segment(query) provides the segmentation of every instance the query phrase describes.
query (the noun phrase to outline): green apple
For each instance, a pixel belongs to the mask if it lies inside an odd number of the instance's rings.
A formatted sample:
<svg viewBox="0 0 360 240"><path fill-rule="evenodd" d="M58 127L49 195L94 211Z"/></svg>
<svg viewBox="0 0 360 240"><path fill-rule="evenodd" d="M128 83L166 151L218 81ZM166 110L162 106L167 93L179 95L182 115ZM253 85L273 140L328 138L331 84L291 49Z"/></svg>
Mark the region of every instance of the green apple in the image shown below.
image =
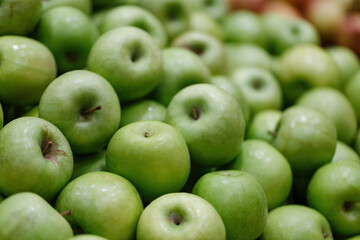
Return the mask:
<svg viewBox="0 0 360 240"><path fill-rule="evenodd" d="M0 74L0 83L1 87L0 92L0 102L5 104L18 105L25 105L37 103L45 89L56 77L56 65L54 57L47 47L41 43L30 38L18 36L2 36L0 39L0 53L1 57Z"/></svg>
<svg viewBox="0 0 360 240"><path fill-rule="evenodd" d="M38 117L38 107L39 109L38 105L37 105L33 107L27 111L21 116L25 116L24 117L26 116L31 117Z"/></svg>
<svg viewBox="0 0 360 240"><path fill-rule="evenodd" d="M34 29L40 18L42 9L42 0L28 0L24 1L20 0L2 0L0 8L0 35L27 35Z"/></svg>
<svg viewBox="0 0 360 240"><path fill-rule="evenodd" d="M77 1L71 0L44 0L46 1L42 1L42 11L44 12L50 9L55 8L61 6L67 6L76 8L88 15L91 15L92 11L92 1L90 0L75 0Z"/></svg>
<svg viewBox="0 0 360 240"><path fill-rule="evenodd" d="M360 235L356 236L350 238L345 239L347 240L360 240Z"/></svg>
<svg viewBox="0 0 360 240"><path fill-rule="evenodd" d="M194 84L183 89L177 93L169 104L167 113L166 122L178 129L184 137L189 148L191 159L192 162L200 166L207 167L215 167L223 165L233 160L240 150L241 145L243 141L245 128L245 120L240 106L234 97L227 92L217 87L210 84Z"/></svg>
<svg viewBox="0 0 360 240"><path fill-rule="evenodd" d="M286 200L290 192L292 185L292 171L290 165L285 157L277 150L273 146L266 142L261 140L254 139L252 140L247 140L243 142L240 152L235 159L226 169L240 170L250 174L256 178L263 188L266 196L268 209L271 210L283 204Z"/></svg>
<svg viewBox="0 0 360 240"><path fill-rule="evenodd" d="M272 70L272 58L268 52L259 46L253 44L247 43L242 44L234 43L226 43L225 46L226 54L227 72L230 74L238 68L251 66L256 67L260 67L268 70Z"/></svg>
<svg viewBox="0 0 360 240"><path fill-rule="evenodd" d="M125 5L129 4L131 5L140 3L139 2L139 0L92 0L93 6L96 9L110 8L115 7L121 5Z"/></svg>
<svg viewBox="0 0 360 240"><path fill-rule="evenodd" d="M244 43L249 43L257 45L261 47L265 47L267 38L266 40L264 33L265 29L261 19L258 14L247 10L239 10L229 14L223 19L222 23L224 31L225 40L229 42Z"/></svg>
<svg viewBox="0 0 360 240"><path fill-rule="evenodd" d="M307 194L307 198L309 206L321 212L328 220L334 233L338 235L349 236L360 234L360 206L360 165L351 162L347 162L335 162L327 164L317 170L313 176L309 184Z"/></svg>
<svg viewBox="0 0 360 240"><path fill-rule="evenodd" d="M296 104L302 106L308 107L317 110L330 118L334 123L336 127L338 140L342 141L348 144L352 143L356 135L358 126L357 125L357 119L355 111L352 106L350 102L342 92L333 88L327 87L318 87L307 91L297 100Z"/></svg>
<svg viewBox="0 0 360 240"><path fill-rule="evenodd" d="M360 89L360 70L358 70L349 80L346 84L344 88L344 92L346 96L351 103L356 113L356 115L359 122L360 120L360 94L358 94Z"/></svg>
<svg viewBox="0 0 360 240"><path fill-rule="evenodd" d="M314 87L325 86L337 88L340 86L340 71L335 61L331 57L329 53L324 49L316 45L310 44L303 44L291 48L284 52L281 57L280 60L279 78L283 86L285 98L288 103L291 104L302 94L309 89Z"/></svg>
<svg viewBox="0 0 360 240"><path fill-rule="evenodd" d="M60 76L48 86L41 98L39 105L39 117L48 120L58 127L63 133L69 142L72 149L75 154L85 154L95 152L106 146L119 126L121 113L119 100L112 86L103 78L97 74L86 70L74 70L66 73Z"/></svg>
<svg viewBox="0 0 360 240"><path fill-rule="evenodd" d="M208 173L201 177L195 185L193 191L193 193L207 200L217 211L220 215L224 223L226 230L226 238L229 240L237 239L248 240L252 240L258 238L263 231L266 223L268 213L266 197L263 189L258 181L248 173L237 170L225 170Z"/></svg>
<svg viewBox="0 0 360 240"><path fill-rule="evenodd" d="M281 109L283 104L283 96L281 87L278 80L272 75L270 71L257 67L244 67L236 70L231 74L231 79L235 84L242 92L246 101L249 106L251 114L255 114L261 111L268 109Z"/></svg>
<svg viewBox="0 0 360 240"><path fill-rule="evenodd" d="M143 210L143 204L139 195L135 187L127 179L112 173L99 171L85 174L73 180L65 186L59 195L55 203L56 210L61 213L66 218L73 228L75 232L78 231L85 233L98 235L105 238L112 239L120 239L129 240L135 238L137 222Z"/></svg>
<svg viewBox="0 0 360 240"><path fill-rule="evenodd" d="M172 46L176 47L180 47L188 49L198 55L213 75L225 73L226 65L226 58L225 49L222 42L218 39L208 34L200 32L194 31L189 31L191 32L186 32L180 35L173 40Z"/></svg>
<svg viewBox="0 0 360 240"><path fill-rule="evenodd" d="M265 229L260 239L263 240L278 240L282 239L291 240L333 240L332 232L328 221L322 214L315 210L309 207L302 205L296 205L292 204L279 207L273 210L269 213Z"/></svg>
<svg viewBox="0 0 360 240"><path fill-rule="evenodd" d="M336 150L334 155L332 159L332 162L336 162L349 161L355 163L360 164L360 157L358 153L352 148L346 144L340 141L338 141L336 146Z"/></svg>
<svg viewBox="0 0 360 240"><path fill-rule="evenodd" d="M218 170L217 169L216 167L206 168L208 167L202 167L197 165L193 163L191 163L190 172L189 177L186 183L181 190L181 192L186 192L191 193L193 188L196 183L200 178L201 177L207 173L214 171Z"/></svg>
<svg viewBox="0 0 360 240"><path fill-rule="evenodd" d="M231 94L237 101L240 104L244 117L246 125L249 122L250 118L250 110L249 105L246 101L243 93L242 92L233 81L231 81L229 77L224 75L216 75L211 78L211 84L212 84Z"/></svg>
<svg viewBox="0 0 360 240"><path fill-rule="evenodd" d="M144 210L139 219L137 230L137 240L166 240L170 239L175 240L226 240L226 233L224 224L219 214L211 204L202 198L190 193L170 193L161 196L150 203Z"/></svg>
<svg viewBox="0 0 360 240"><path fill-rule="evenodd" d="M30 117L22 117L14 120L6 125L0 132L0 192L6 196L8 196L19 192L30 191L38 194L47 200L52 200L70 179L73 169L73 157L71 149L67 140L58 128L49 122L40 118Z"/></svg>
<svg viewBox="0 0 360 240"><path fill-rule="evenodd" d="M189 30L203 32L211 35L215 37L220 40L224 39L223 38L223 30L219 22L217 21L208 14L202 11L194 11L190 13L189 26Z"/></svg>
<svg viewBox="0 0 360 240"><path fill-rule="evenodd" d="M62 6L53 8L43 13L36 30L36 38L50 49L56 60L58 70L59 74L76 69L81 69L85 67L88 55L91 48L99 36L99 32L95 25L91 20L89 16L82 11L73 7L65 6Z"/></svg>
<svg viewBox="0 0 360 240"><path fill-rule="evenodd" d="M91 154L81 155L74 155L74 167L72 175L72 179L74 179L80 176L90 172L101 171L105 171L106 169L105 155L106 151L105 150L101 150L99 151Z"/></svg>
<svg viewBox="0 0 360 240"><path fill-rule="evenodd" d="M204 12L213 18L219 20L223 18L228 14L230 6L227 0L188 0L190 3L190 7L192 10Z"/></svg>
<svg viewBox="0 0 360 240"><path fill-rule="evenodd" d="M357 153L360 154L360 128L357 133L354 145L354 151L355 149Z"/></svg>
<svg viewBox="0 0 360 240"><path fill-rule="evenodd" d="M137 101L136 101L122 107L121 114L120 127L122 127L126 125L137 121L146 120L155 120L164 122L166 117L166 114L167 110L165 106L155 101L147 99L142 99Z"/></svg>
<svg viewBox="0 0 360 240"><path fill-rule="evenodd" d="M269 143L272 143L273 139L273 134L275 131L277 125L282 115L282 111L273 109L267 109L269 110L264 110L257 113L253 116L247 129L246 138L247 139L258 139L263 140Z"/></svg>
<svg viewBox="0 0 360 240"><path fill-rule="evenodd" d="M313 173L318 168L326 163L330 162L335 152L337 140L336 128L332 120L318 111L313 109L301 106L293 106L286 109L283 113L279 121L274 134L273 144L285 157L289 162L295 175L308 175Z"/></svg>
<svg viewBox="0 0 360 240"><path fill-rule="evenodd" d="M166 106L167 106L175 94L184 88L190 85L200 83L209 83L211 75L208 69L199 56L198 56L189 50L182 48L171 47L165 48L162 52L164 65L163 66L161 79L159 84L155 88L150 95L152 99Z"/></svg>
<svg viewBox="0 0 360 240"><path fill-rule="evenodd" d="M113 29L103 34L95 43L89 53L87 66L89 70L99 74L109 81L117 93L120 101L126 101L135 100L145 96L157 86L161 78L163 63L161 51L158 45L150 35L141 29L130 26Z"/></svg>
<svg viewBox="0 0 360 240"><path fill-rule="evenodd" d="M0 102L0 131L2 129L4 121L4 117L3 110Z"/></svg>
<svg viewBox="0 0 360 240"><path fill-rule="evenodd" d="M69 238L73 236L72 230L68 222L47 202L37 194L28 192L23 192L12 195L0 203L0 239L28 239L49 240L47 239L61 240Z"/></svg>
<svg viewBox="0 0 360 240"><path fill-rule="evenodd" d="M167 33L163 25L160 21L154 14L143 8L136 6L121 6L110 9L105 15L101 22L99 28L102 33L118 27L127 26L132 26L137 27L145 31L151 35L159 46L162 48L166 46L168 41Z"/></svg>
<svg viewBox="0 0 360 240"><path fill-rule="evenodd" d="M106 169L111 172L115 173L126 178L136 187L143 201L147 203L164 194L179 191L185 184L189 176L190 168L190 157L188 148L184 139L180 132L174 127L159 121L140 121L126 125L118 130L111 139L106 151Z"/></svg>
<svg viewBox="0 0 360 240"><path fill-rule="evenodd" d="M79 234L75 236L67 239L65 240L108 240L108 239L92 234Z"/></svg>

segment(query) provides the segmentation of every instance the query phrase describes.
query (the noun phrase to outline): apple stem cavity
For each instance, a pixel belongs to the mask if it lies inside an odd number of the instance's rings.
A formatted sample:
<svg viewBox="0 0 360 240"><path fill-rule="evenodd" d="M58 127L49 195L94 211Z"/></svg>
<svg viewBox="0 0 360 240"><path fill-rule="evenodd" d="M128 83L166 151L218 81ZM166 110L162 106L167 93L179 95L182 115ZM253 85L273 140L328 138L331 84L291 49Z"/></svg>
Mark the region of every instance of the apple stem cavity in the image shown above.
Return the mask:
<svg viewBox="0 0 360 240"><path fill-rule="evenodd" d="M44 157L50 152L53 145L53 142L49 140L49 142L48 140L42 149L42 153Z"/></svg>
<svg viewBox="0 0 360 240"><path fill-rule="evenodd" d="M270 131L269 129L268 134L274 138L276 138L278 134L276 131Z"/></svg>
<svg viewBox="0 0 360 240"><path fill-rule="evenodd" d="M66 210L68 211L61 212L60 215L64 217L67 216L71 216L72 215L72 211L70 210Z"/></svg>
<svg viewBox="0 0 360 240"><path fill-rule="evenodd" d="M191 115L191 118L195 120L198 120L200 118L201 112L199 108L193 107L192 107L190 111Z"/></svg>
<svg viewBox="0 0 360 240"><path fill-rule="evenodd" d="M345 202L343 206L345 211L348 212L352 210L353 210L353 209L355 206L356 205L352 202Z"/></svg>
<svg viewBox="0 0 360 240"><path fill-rule="evenodd" d="M173 224L178 226L179 225L184 221L183 217L180 216L176 213L171 213L169 218L170 222L174 223Z"/></svg>
<svg viewBox="0 0 360 240"><path fill-rule="evenodd" d="M150 137L150 135L146 130L144 133L144 137L146 138Z"/></svg>
<svg viewBox="0 0 360 240"><path fill-rule="evenodd" d="M84 110L80 113L83 115L87 115L98 110L102 109L102 107L103 106L99 105L95 107L90 109Z"/></svg>

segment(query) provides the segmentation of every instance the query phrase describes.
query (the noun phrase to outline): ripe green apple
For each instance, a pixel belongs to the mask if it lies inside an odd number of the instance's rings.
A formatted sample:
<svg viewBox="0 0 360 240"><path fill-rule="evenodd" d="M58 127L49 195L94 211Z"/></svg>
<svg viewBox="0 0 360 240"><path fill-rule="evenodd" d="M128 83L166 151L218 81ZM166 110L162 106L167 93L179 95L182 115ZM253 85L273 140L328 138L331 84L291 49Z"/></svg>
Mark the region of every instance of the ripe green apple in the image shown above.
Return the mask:
<svg viewBox="0 0 360 240"><path fill-rule="evenodd" d="M167 110L165 106L155 101L147 99L143 99L136 101L122 107L121 112L120 128L126 125L137 121L146 120L155 120L164 122L166 117L166 114Z"/></svg>
<svg viewBox="0 0 360 240"><path fill-rule="evenodd" d="M337 141L336 150L334 155L332 159L332 162L336 162L349 161L355 163L360 164L360 157L356 151L352 148L346 144L340 141Z"/></svg>
<svg viewBox="0 0 360 240"><path fill-rule="evenodd" d="M179 191L185 184L189 176L190 170L190 156L188 148L184 139L180 132L174 127L159 121L139 121L127 125L119 129L110 140L106 152L106 169L111 172L115 173L126 178L136 187L143 201L147 203L164 194Z"/></svg>
<svg viewBox="0 0 360 240"><path fill-rule="evenodd" d="M73 180L65 186L59 195L55 203L56 210L61 213L66 218L73 228L74 232L79 231L85 233L98 235L110 239L120 239L129 240L135 238L137 222L143 210L143 204L137 191L133 185L126 179L113 173L99 171L85 174Z"/></svg>
<svg viewBox="0 0 360 240"><path fill-rule="evenodd" d="M280 58L279 78L283 86L285 98L288 103L291 104L302 94L309 89L314 87L325 86L337 88L340 86L340 71L336 63L326 50L314 44L303 44L301 45L295 46L285 51Z"/></svg>
<svg viewBox="0 0 360 240"><path fill-rule="evenodd" d="M249 174L245 172L237 170L225 170L223 171L217 171L208 173L201 177L195 185L193 191L193 193L207 200L217 211L220 215L224 223L226 230L226 238L229 240L239 239L244 240L252 240L258 238L263 231L266 223L268 212L266 198L264 191L259 182Z"/></svg>
<svg viewBox="0 0 360 240"><path fill-rule="evenodd" d="M150 35L141 29L130 26L113 29L103 34L95 43L89 53L87 66L89 70L99 74L109 81L117 93L120 101L126 101L135 100L145 96L156 87L160 80L162 71L163 64L161 51L158 45Z"/></svg>
<svg viewBox="0 0 360 240"><path fill-rule="evenodd" d="M252 115L264 110L269 109L281 109L283 104L283 96L281 87L278 80L272 75L270 71L257 67L245 67L235 70L231 75L231 79L235 84L242 92L247 103L250 109Z"/></svg>
<svg viewBox="0 0 360 240"><path fill-rule="evenodd" d="M22 117L14 120L7 124L0 132L0 192L6 196L14 194L18 192L30 191L38 194L47 200L52 200L70 179L73 169L73 157L71 149L67 140L58 128L49 122L40 118L30 117Z"/></svg>
<svg viewBox="0 0 360 240"><path fill-rule="evenodd" d="M41 43L30 38L18 36L0 36L0 53L1 57L0 74L0 102L4 104L17 105L27 105L37 103L46 87L56 78L56 65L54 57L48 48Z"/></svg>
<svg viewBox="0 0 360 240"><path fill-rule="evenodd" d="M292 204L279 207L273 210L269 213L265 229L260 239L263 240L278 240L282 239L291 240L333 240L332 232L328 221L322 214L315 210L309 207L302 205L296 205Z"/></svg>
<svg viewBox="0 0 360 240"><path fill-rule="evenodd" d="M39 107L39 116L51 122L61 130L69 142L72 149L75 154L85 154L95 152L106 146L119 126L121 113L119 100L112 86L103 78L99 75L86 70L75 70L66 73L60 76L48 86L40 100Z"/></svg>
<svg viewBox="0 0 360 240"><path fill-rule="evenodd" d="M273 145L282 153L289 162L295 175L308 175L313 173L318 168L326 163L330 162L335 152L337 140L336 128L332 120L318 111L313 109L301 106L291 106L284 111L281 117L274 133Z"/></svg>
<svg viewBox="0 0 360 240"><path fill-rule="evenodd" d="M67 239L65 240L108 240L108 239L92 234L79 234L75 236Z"/></svg>
<svg viewBox="0 0 360 240"><path fill-rule="evenodd" d="M290 192L292 185L292 171L290 165L285 157L277 150L273 146L266 142L261 140L254 139L244 141L241 147L241 149L235 160L231 162L227 169L240 170L248 173L257 179L263 188L266 196L268 209L271 210L283 204L286 200Z"/></svg>
<svg viewBox="0 0 360 240"><path fill-rule="evenodd" d="M89 16L82 11L73 7L65 6L62 6L53 8L43 13L36 30L36 38L50 49L56 60L58 70L59 74L76 69L81 69L85 67L88 55L91 48L99 36L99 32L95 25L91 20Z"/></svg>
<svg viewBox="0 0 360 240"><path fill-rule="evenodd" d="M214 19L208 14L202 11L193 11L190 13L189 26L189 30L203 32L211 35L215 37L220 40L224 39L223 34L223 30L219 22Z"/></svg>
<svg viewBox="0 0 360 240"><path fill-rule="evenodd" d="M162 48L166 46L168 42L168 37L163 25L160 21L154 14L147 10L138 6L121 6L110 9L104 16L99 27L101 33L105 32L118 27L127 26L132 26L137 27L145 31L152 36L158 45Z"/></svg>
<svg viewBox="0 0 360 240"><path fill-rule="evenodd" d="M355 111L352 106L350 102L343 93L336 89L328 87L316 87L318 88L311 89L307 91L297 100L296 104L302 106L308 107L317 110L330 118L334 123L336 127L338 140L342 141L348 144L352 143L356 135L358 126L357 125L357 119Z"/></svg>
<svg viewBox="0 0 360 240"><path fill-rule="evenodd" d="M207 167L215 167L223 165L233 160L240 150L241 145L243 141L245 128L245 120L240 106L236 99L227 92L217 87L210 84L194 84L183 89L177 93L169 104L167 113L166 122L178 129L184 137L189 148L191 159L192 162L200 166Z"/></svg>
<svg viewBox="0 0 360 240"><path fill-rule="evenodd" d="M171 47L165 48L162 52L164 65L163 66L161 79L159 84L155 88L150 95L152 99L166 106L167 106L175 94L185 87L193 84L202 83L206 83L210 82L211 75L208 69L199 56L198 56L189 50L181 48Z"/></svg>
<svg viewBox="0 0 360 240"><path fill-rule="evenodd" d="M182 34L175 38L172 43L172 46L176 47L180 47L188 49L198 55L203 62L213 75L225 73L226 67L226 55L224 46L222 42L218 39L206 33L199 32L195 31L190 31Z"/></svg>
<svg viewBox="0 0 360 240"><path fill-rule="evenodd" d="M344 88L344 92L346 96L351 103L355 111L357 118L358 121L360 121L360 96L359 92L360 88L360 70L358 70L349 80L346 84Z"/></svg>
<svg viewBox="0 0 360 240"><path fill-rule="evenodd" d="M101 150L99 151L91 154L81 155L74 155L74 167L71 180L72 179L74 179L80 176L90 172L101 171L105 171L106 169L105 154L106 150Z"/></svg>
<svg viewBox="0 0 360 240"><path fill-rule="evenodd" d="M307 194L307 198L309 206L321 212L328 220L335 235L336 234L346 236L350 236L360 234L360 210L359 206L360 200L360 165L355 163L343 161L345 162L335 162L327 164L318 169L313 176L309 184Z"/></svg>
<svg viewBox="0 0 360 240"><path fill-rule="evenodd" d="M92 12L92 1L90 0L75 0L77 1L71 0L45 0L47 1L42 1L42 9L43 13L48 10L54 8L61 6L67 6L76 8L82 11L86 14L90 16L90 15Z"/></svg>
<svg viewBox="0 0 360 240"><path fill-rule="evenodd" d="M211 204L199 196L189 193L170 193L161 196L150 203L144 210L139 219L137 230L137 240L166 240L170 239L175 240L226 240L226 233L224 224L219 214Z"/></svg>
<svg viewBox="0 0 360 240"><path fill-rule="evenodd" d="M269 110L264 110L257 113L253 116L247 129L246 138L247 139L258 139L263 140L269 143L272 143L273 139L273 134L275 131L277 125L282 115L282 111L273 109L267 109Z"/></svg>
<svg viewBox="0 0 360 240"><path fill-rule="evenodd" d="M212 17L213 19L220 20L225 17L228 14L229 10L229 4L227 0L189 0L191 10L200 11L205 13Z"/></svg>
<svg viewBox="0 0 360 240"><path fill-rule="evenodd" d="M42 0L28 0L24 1L20 0L2 0L0 7L0 35L27 35L34 29L40 18L42 9Z"/></svg>
<svg viewBox="0 0 360 240"><path fill-rule="evenodd" d="M0 131L2 129L4 122L4 116L1 104L0 102Z"/></svg>
<svg viewBox="0 0 360 240"><path fill-rule="evenodd" d="M47 202L37 194L28 192L23 192L12 195L0 203L0 239L31 239L46 240L50 239L59 240L67 239L73 236L72 230L68 222Z"/></svg>

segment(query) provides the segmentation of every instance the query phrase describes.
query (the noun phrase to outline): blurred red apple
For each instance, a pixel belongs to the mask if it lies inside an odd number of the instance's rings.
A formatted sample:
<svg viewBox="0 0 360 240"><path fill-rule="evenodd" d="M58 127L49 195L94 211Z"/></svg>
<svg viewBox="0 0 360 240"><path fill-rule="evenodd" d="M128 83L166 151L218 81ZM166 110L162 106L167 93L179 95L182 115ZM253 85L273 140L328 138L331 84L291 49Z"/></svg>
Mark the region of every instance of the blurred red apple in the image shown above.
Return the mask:
<svg viewBox="0 0 360 240"><path fill-rule="evenodd" d="M301 13L300 12L297 8L290 4L286 2L274 1L270 1L266 2L261 10L262 13L269 13L269 12L273 13L277 13L281 14L285 16L294 17L301 17Z"/></svg>
<svg viewBox="0 0 360 240"><path fill-rule="evenodd" d="M346 46L350 48L359 56L360 56L360 13L355 13L355 12L347 15L343 21L341 22L336 34L336 44Z"/></svg>
<svg viewBox="0 0 360 240"><path fill-rule="evenodd" d="M268 0L228 0L230 5L231 10L235 11L236 10L241 9L245 9L253 11L258 12L261 10L264 5Z"/></svg>

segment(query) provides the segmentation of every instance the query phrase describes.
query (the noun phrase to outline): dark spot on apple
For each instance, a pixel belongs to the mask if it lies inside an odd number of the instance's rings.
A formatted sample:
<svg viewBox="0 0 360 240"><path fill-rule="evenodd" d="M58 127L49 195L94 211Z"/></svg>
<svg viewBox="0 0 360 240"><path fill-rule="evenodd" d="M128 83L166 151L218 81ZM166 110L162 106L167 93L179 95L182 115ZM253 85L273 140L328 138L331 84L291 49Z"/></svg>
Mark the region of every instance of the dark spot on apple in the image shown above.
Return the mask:
<svg viewBox="0 0 360 240"><path fill-rule="evenodd" d="M74 62L78 60L79 58L79 54L75 51L66 51L65 54L65 59L66 57L67 61L72 62Z"/></svg>
<svg viewBox="0 0 360 240"><path fill-rule="evenodd" d="M183 6L178 3L174 2L171 3L171 2L166 6L165 7L165 14L166 12L165 18L170 21L173 21L179 19L183 15L183 11L184 11L182 7Z"/></svg>
<svg viewBox="0 0 360 240"><path fill-rule="evenodd" d="M323 238L325 239L331 236L330 235L329 233L328 233L323 233Z"/></svg>
<svg viewBox="0 0 360 240"><path fill-rule="evenodd" d="M352 211L355 205L353 202L345 202L343 205L344 210L347 212L351 211L351 209Z"/></svg>
<svg viewBox="0 0 360 240"><path fill-rule="evenodd" d="M69 210L59 213L62 214L60 215L64 217L67 216L71 216L72 215L72 211L70 210Z"/></svg>
<svg viewBox="0 0 360 240"><path fill-rule="evenodd" d="M132 62L137 62L143 55L142 47L141 49L139 46L135 46L130 55L130 58Z"/></svg>
<svg viewBox="0 0 360 240"><path fill-rule="evenodd" d="M189 114L192 119L194 120L198 120L200 117L202 113L201 108L199 107L192 107L190 110L190 114Z"/></svg>
<svg viewBox="0 0 360 240"><path fill-rule="evenodd" d="M258 77L256 77L251 80L251 84L252 88L256 90L260 90L264 85L264 81L260 78Z"/></svg>
<svg viewBox="0 0 360 240"><path fill-rule="evenodd" d="M146 130L144 133L144 137L146 138L150 137L150 135Z"/></svg>
<svg viewBox="0 0 360 240"><path fill-rule="evenodd" d="M184 219L182 216L175 212L174 212L170 214L169 218L170 222L174 223L173 224L178 226L179 225L183 223Z"/></svg>
<svg viewBox="0 0 360 240"><path fill-rule="evenodd" d="M191 51L200 56L201 55L205 52L206 48L207 47L202 44L194 44L190 45L186 44L187 45L183 45L183 47Z"/></svg>

